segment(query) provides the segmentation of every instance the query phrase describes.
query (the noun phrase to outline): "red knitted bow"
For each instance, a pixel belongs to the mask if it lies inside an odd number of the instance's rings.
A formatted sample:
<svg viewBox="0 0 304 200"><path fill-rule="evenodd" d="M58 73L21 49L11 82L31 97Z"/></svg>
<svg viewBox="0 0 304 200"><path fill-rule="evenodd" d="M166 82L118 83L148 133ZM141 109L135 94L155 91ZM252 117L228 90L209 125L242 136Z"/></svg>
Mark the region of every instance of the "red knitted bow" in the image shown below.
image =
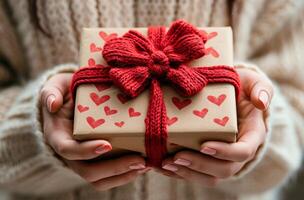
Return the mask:
<svg viewBox="0 0 304 200"><path fill-rule="evenodd" d="M131 30L121 37L112 39L105 43L102 54L110 67L106 67L99 65L95 67L82 68L74 74L72 84L72 91L74 95L77 85L84 83L106 83L113 82L122 92L131 97L137 97L145 88L150 87L150 100L147 115L145 121L146 126L145 141L146 152L149 164L159 167L167 152L167 122L166 108L164 103L162 91L160 87L160 83L165 82L173 87L181 96L191 96L199 92L209 83L228 83L234 85L237 97L239 93L240 84L238 75L232 67L226 66L200 67L190 67L186 64L205 55L205 44L207 40L206 36L194 27L186 22L180 20L173 23L167 33L165 27L148 27L148 38L135 31Z"/></svg>

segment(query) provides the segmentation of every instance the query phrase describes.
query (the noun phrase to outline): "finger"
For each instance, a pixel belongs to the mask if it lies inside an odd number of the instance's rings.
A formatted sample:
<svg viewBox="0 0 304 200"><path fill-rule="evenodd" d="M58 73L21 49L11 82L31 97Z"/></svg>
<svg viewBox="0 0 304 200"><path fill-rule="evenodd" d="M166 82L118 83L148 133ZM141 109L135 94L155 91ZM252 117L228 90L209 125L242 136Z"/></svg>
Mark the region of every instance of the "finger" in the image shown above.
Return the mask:
<svg viewBox="0 0 304 200"><path fill-rule="evenodd" d="M143 157L136 155L127 155L129 156L124 156L119 158L89 163L80 161L77 162L73 161L67 161L68 165L78 174L82 177L89 182L93 182L97 181L101 179L107 178L119 175L121 175L130 171L139 170L143 170L149 168L150 170L150 167L146 167L145 165L145 161Z"/></svg>
<svg viewBox="0 0 304 200"><path fill-rule="evenodd" d="M244 164L245 163L227 161L218 159L203 155L197 152L191 151L181 151L174 156L173 163L177 168L171 168L167 166L165 168L172 171L176 172L179 168L178 166L182 166L190 169L194 171L215 177L220 178L227 178L234 175L236 173L237 173Z"/></svg>
<svg viewBox="0 0 304 200"><path fill-rule="evenodd" d="M202 153L219 159L240 162L248 161L254 158L256 152L259 147L263 142L265 140L266 134L265 126L260 111L256 109L256 111L252 111L251 116L250 124L246 125L247 126L240 127L240 137L237 142L233 143L228 143L216 141L207 141L201 145L201 151Z"/></svg>
<svg viewBox="0 0 304 200"><path fill-rule="evenodd" d="M72 138L72 124L71 120L63 118L54 118L50 116L51 114L43 107L43 115L44 121L47 121L47 123L44 123L44 135L47 142L54 150L58 154L62 157L69 160L85 160L94 158L111 150L112 148L111 144L105 140L94 140L84 141L80 142Z"/></svg>
<svg viewBox="0 0 304 200"><path fill-rule="evenodd" d="M128 172L124 174L111 177L99 180L95 182L91 183L94 188L99 191L109 190L109 189L123 185L124 185L133 181L140 175L145 173L151 169L145 169L143 170L135 170Z"/></svg>
<svg viewBox="0 0 304 200"><path fill-rule="evenodd" d="M195 171L187 167L179 165L172 163L172 161L168 160L167 160L163 162L163 169L173 172L180 177L190 182L196 182L206 187L212 187L216 186L219 181L219 179L215 177L205 174Z"/></svg>
<svg viewBox="0 0 304 200"><path fill-rule="evenodd" d="M244 70L239 70L239 72L242 84L243 89L245 93L250 99L256 108L263 110L267 109L270 103L273 96L273 87L271 82L267 77L260 75L257 73L253 73L249 70L243 69Z"/></svg>
<svg viewBox="0 0 304 200"><path fill-rule="evenodd" d="M70 81L71 79L71 74L61 74L53 77L46 82L41 91L41 101L44 106L46 106L49 112L53 113L58 111L62 105L64 100L64 96L68 93Z"/></svg>

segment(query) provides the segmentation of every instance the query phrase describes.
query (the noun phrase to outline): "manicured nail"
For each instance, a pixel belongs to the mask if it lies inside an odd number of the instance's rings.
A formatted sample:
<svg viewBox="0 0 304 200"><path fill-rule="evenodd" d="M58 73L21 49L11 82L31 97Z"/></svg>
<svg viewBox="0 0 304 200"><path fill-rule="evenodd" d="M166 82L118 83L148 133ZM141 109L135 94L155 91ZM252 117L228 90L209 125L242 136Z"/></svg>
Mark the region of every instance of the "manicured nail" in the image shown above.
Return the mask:
<svg viewBox="0 0 304 200"><path fill-rule="evenodd" d="M267 92L263 90L261 92L260 90L259 97L259 101L261 101L266 109L268 106L269 97Z"/></svg>
<svg viewBox="0 0 304 200"><path fill-rule="evenodd" d="M180 159L180 158L176 160L175 159L174 163L179 165L186 166L190 166L191 165L191 161L183 159Z"/></svg>
<svg viewBox="0 0 304 200"><path fill-rule="evenodd" d="M143 174L151 170L153 168L149 167L145 167L147 168L139 170L136 172L139 174Z"/></svg>
<svg viewBox="0 0 304 200"><path fill-rule="evenodd" d="M141 169L145 169L146 168L144 164L140 163L136 163L138 164L133 164L128 167L131 169L136 170Z"/></svg>
<svg viewBox="0 0 304 200"><path fill-rule="evenodd" d="M56 97L54 95L50 95L47 99L47 106L49 111L52 111L52 106L55 101Z"/></svg>
<svg viewBox="0 0 304 200"><path fill-rule="evenodd" d="M179 170L178 169L176 166L169 164L167 164L162 167L162 168L167 170L175 172Z"/></svg>
<svg viewBox="0 0 304 200"><path fill-rule="evenodd" d="M201 150L201 152L205 154L212 155L216 154L216 150L208 147L203 147Z"/></svg>
<svg viewBox="0 0 304 200"><path fill-rule="evenodd" d="M102 145L98 147L95 149L95 153L100 154L106 153L107 152L111 150L113 148L109 145L105 144L106 145Z"/></svg>

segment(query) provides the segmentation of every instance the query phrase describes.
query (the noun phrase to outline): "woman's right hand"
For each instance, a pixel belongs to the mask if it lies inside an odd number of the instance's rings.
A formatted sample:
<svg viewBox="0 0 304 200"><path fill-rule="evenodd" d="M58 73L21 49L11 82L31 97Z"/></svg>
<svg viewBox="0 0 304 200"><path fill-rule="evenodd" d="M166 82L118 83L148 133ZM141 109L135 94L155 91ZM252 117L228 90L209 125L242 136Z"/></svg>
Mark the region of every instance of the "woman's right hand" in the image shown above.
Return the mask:
<svg viewBox="0 0 304 200"><path fill-rule="evenodd" d="M73 75L69 73L63 73L54 76L46 82L40 93L43 122L43 127L44 137L46 141L54 150L64 162L70 168L94 186L97 190L106 190L131 182L138 176L150 170L150 168L145 166L145 161L143 157L135 155L130 155L111 160L91 162L85 162L85 161L99 156L111 150L112 148L110 142L103 140L77 141L72 138L73 116L73 112L72 101L69 95L69 86Z"/></svg>

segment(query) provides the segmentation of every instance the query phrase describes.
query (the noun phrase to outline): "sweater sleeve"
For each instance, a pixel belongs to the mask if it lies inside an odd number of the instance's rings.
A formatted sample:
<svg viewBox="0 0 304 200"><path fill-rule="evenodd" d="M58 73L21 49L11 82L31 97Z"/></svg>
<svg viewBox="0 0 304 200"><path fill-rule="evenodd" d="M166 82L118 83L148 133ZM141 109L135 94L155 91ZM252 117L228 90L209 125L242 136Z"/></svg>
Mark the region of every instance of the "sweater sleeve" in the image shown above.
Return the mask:
<svg viewBox="0 0 304 200"><path fill-rule="evenodd" d="M293 110L285 99L276 83L274 81L274 95L272 101L268 110L264 112L264 117L267 133L265 142L260 146L254 159L245 165L243 169L236 175L222 182L219 186L220 189L233 194L243 196L241 195L256 194L266 192L271 189L277 189L286 184L291 177L294 176L301 165L301 147L298 136L296 125L293 118ZM247 68L255 71L260 74L265 75L259 68L251 64L245 63L241 63L236 66L238 68Z"/></svg>
<svg viewBox="0 0 304 200"><path fill-rule="evenodd" d="M39 92L45 81L55 74L66 72L73 72L77 67L72 64L68 64L58 66L44 74L37 80L30 83L22 90L14 103L5 115L3 120L0 125L0 187L6 188L10 191L26 194L41 194L56 193L75 188L86 183L83 179L64 165L62 161L57 158L49 146L44 142L41 124L40 125Z"/></svg>

